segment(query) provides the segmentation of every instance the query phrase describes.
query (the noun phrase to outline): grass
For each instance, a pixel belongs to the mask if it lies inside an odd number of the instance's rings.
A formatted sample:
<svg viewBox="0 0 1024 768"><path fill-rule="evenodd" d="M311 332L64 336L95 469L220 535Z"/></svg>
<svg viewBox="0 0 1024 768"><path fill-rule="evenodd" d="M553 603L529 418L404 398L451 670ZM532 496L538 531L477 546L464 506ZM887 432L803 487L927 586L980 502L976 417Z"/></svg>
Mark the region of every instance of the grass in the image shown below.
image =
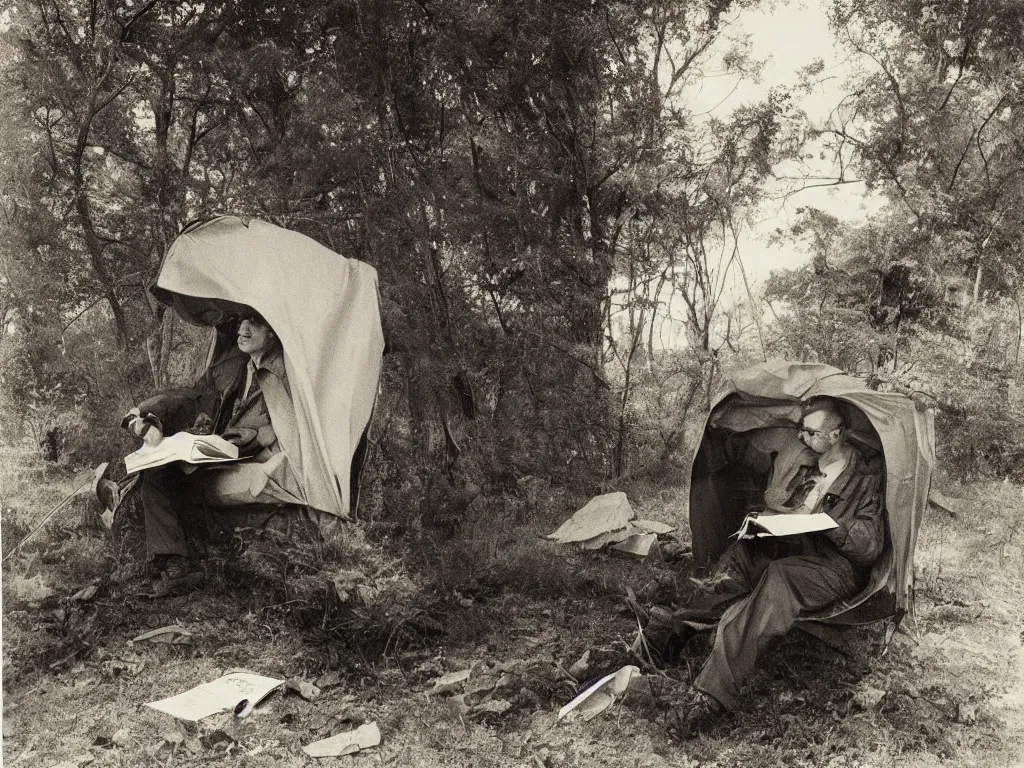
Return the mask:
<svg viewBox="0 0 1024 768"><path fill-rule="evenodd" d="M591 723L554 724L554 714L584 680L635 662L636 620L621 602L625 588L655 584L668 597L685 584L685 567L653 558L639 562L565 552L540 539L584 500L552 492L525 515L518 500L495 497L474 504L458 530L406 529L402 536L383 520L352 525L332 548L278 533L249 534L207 547L205 563L212 578L201 593L159 601L135 600L129 593L142 574L139 512L130 510L112 534L98 527L84 508L58 515L39 538L3 565L4 759L22 765L85 764L98 765L314 765L300 747L364 720L378 721L384 742L370 754L337 759L326 764L421 766L831 766L1012 765L1021 744L1024 678L1020 633L1024 592L1024 567L1016 537L1019 488L986 483L957 491L969 501L958 520L932 513L920 533L917 627L895 639L884 656L878 628L852 630L845 654L797 632L767 647L741 710L696 740L680 744L667 737L661 719L708 651L699 641L687 648L688 663L667 670ZM226 715L183 724L141 705L238 668L313 682L335 672L316 701L276 692L241 724ZM3 453L0 472L5 490L4 548L65 494L73 476ZM640 515L675 522L684 506L681 490L636 485L625 489ZM147 629L174 623L193 631L192 643L176 645L127 642ZM472 668L468 687L440 696L425 695L440 674ZM94 582L99 592L88 602L73 601L74 592ZM590 665L574 677L566 671L589 650Z"/></svg>

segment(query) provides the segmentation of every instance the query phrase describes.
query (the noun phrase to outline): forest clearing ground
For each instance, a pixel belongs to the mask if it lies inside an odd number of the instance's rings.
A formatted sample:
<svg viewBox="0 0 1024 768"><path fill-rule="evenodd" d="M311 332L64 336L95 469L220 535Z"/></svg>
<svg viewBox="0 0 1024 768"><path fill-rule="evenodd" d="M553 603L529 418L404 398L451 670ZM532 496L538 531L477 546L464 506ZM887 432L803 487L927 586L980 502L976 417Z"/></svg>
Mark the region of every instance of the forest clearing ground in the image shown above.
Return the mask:
<svg viewBox="0 0 1024 768"><path fill-rule="evenodd" d="M555 713L577 687L564 670L590 649L589 678L635 661L627 648L636 636L636 620L622 608L622 586L672 576L677 566L557 553L529 531L505 554L505 588L483 600L442 600L433 604L437 630L373 655L357 642L304 620L267 593L259 582L237 583L242 571L231 571L199 594L146 602L125 596L124 568L105 533L66 518L4 565L3 764L30 766L242 765L461 766L787 766L1019 766L1024 736L1024 653L1021 649L1024 561L1012 533L1021 515L1019 489L981 483L961 491L971 507L955 521L930 510L918 546L917 626L897 635L883 657L878 627L852 630L847 655L796 632L767 648L742 711L692 742L676 743L663 730L663 711L685 685L686 666L670 669L664 683L625 700L589 723L554 724ZM332 668L340 677L311 702L293 693L274 693L240 724L227 714L187 725L141 705L235 670L313 681ZM4 517L4 552L25 533L27 519L37 519L67 487L66 479L8 464L8 472L22 472L3 503L28 510ZM376 720L383 736L381 746L353 756L315 760L301 753L301 746L362 721ZM638 513L664 519L679 514L680 493L647 493L642 487L629 494ZM187 645L127 643L146 629L178 623L195 633ZM438 675L472 667L469 696L425 694ZM93 602L72 604L68 597L97 576L102 587ZM475 705L482 701L503 702L496 712ZM503 670L512 676L492 689Z"/></svg>

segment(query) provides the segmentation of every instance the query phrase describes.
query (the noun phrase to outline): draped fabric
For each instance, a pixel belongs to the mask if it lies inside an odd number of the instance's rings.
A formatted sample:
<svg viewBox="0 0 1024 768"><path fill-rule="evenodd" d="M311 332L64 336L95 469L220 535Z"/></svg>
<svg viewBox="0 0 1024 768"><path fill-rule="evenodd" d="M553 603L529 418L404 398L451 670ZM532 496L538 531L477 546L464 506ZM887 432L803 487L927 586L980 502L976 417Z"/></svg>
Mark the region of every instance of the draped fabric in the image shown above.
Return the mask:
<svg viewBox="0 0 1024 768"><path fill-rule="evenodd" d="M870 390L863 381L827 365L772 361L733 373L715 399L707 423L749 435L751 442L762 450L777 450L793 438L793 430L800 420L801 404L815 397L826 396L839 400L850 427L851 437L862 449L883 454L886 479L885 499L890 542L873 568L869 586L857 598L831 608L823 616L833 616L848 611L883 589L890 591L898 608L911 608L914 552L935 462L933 412L918 410L908 396ZM699 566L711 563L725 550L743 514L734 491L737 480L713 476L700 478L692 476L689 514L695 561Z"/></svg>
<svg viewBox="0 0 1024 768"><path fill-rule="evenodd" d="M215 326L246 305L261 314L275 331L282 344L291 397L291 414L274 414L284 406L267 397L272 422L296 426L277 431L281 447L302 486L308 506L341 518L349 517L352 458L371 417L378 388L384 343L379 306L376 270L368 264L341 256L306 236L262 221L223 216L187 227L168 249L152 292L156 299L172 307L185 321L198 325Z"/></svg>

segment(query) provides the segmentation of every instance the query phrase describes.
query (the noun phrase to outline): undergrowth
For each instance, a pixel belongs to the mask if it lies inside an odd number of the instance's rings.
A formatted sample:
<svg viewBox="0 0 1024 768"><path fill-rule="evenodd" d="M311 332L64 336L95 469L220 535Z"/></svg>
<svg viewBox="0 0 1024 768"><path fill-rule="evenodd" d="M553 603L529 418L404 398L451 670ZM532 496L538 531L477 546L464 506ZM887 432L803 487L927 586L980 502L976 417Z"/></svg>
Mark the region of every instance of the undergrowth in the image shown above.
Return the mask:
<svg viewBox="0 0 1024 768"><path fill-rule="evenodd" d="M195 645L154 649L167 664L220 669L254 666L267 673L315 677L334 671L366 702L390 702L379 716L383 729L412 738L425 721L438 743L421 747L443 754L453 733L473 740L533 733L539 713L554 712L587 680L631 663L641 665L657 684L648 698L631 703L634 730L647 733L662 753L712 765L889 766L906 756L934 755L939 761L1002 747L1006 726L993 704L1008 680L1001 650L978 644L986 632L1018 631L1019 610L988 595L1018 594L1024 570L1017 539L1018 488L990 485L966 488L958 518L935 512L925 521L918 547L917 619L885 649L878 626L850 630L841 650L796 632L767 646L740 711L686 747L671 747L660 729L664 712L685 689L710 649L708 633L687 644L676 666L646 666L637 644L640 624L621 599L630 588L644 605L681 603L688 589L687 561L627 560L559 548L543 538L586 500L561 492L524 513L524 499L512 491L478 499L455 526L424 526L414 513L399 521L379 517L350 524L329 545L299 526L246 530L196 541L208 582L200 593L158 602L132 597L145 575L142 519L137 503L126 504L110 532L84 507L69 509L3 565L5 696L91 670L102 685L117 686L140 663L112 641L164 624L182 623L200 634ZM511 708L471 723L452 702L407 698L441 675L464 668L492 681L514 668L521 683L499 695ZM64 473L31 503L19 496L2 517L5 553L73 478ZM678 524L684 491L640 484L626 489L639 515ZM520 753L539 756L546 767L593 759L572 741L552 736ZM587 671L575 679L565 671L589 652ZM458 706L481 707L481 692L461 698ZM82 600L80 590L93 587L93 596Z"/></svg>

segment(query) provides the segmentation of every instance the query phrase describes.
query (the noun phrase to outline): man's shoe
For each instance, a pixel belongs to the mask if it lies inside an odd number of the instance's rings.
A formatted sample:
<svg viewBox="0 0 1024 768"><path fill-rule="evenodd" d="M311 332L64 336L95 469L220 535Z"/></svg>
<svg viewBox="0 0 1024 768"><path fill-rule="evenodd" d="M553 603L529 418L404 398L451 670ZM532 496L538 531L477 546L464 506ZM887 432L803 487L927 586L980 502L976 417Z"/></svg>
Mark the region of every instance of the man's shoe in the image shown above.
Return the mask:
<svg viewBox="0 0 1024 768"><path fill-rule="evenodd" d="M140 474L129 475L119 481L114 481L111 476L112 469L109 463L105 462L96 467L92 489L101 506L102 510L100 517L104 525L108 530L112 527L115 515L122 503L131 493L139 482Z"/></svg>
<svg viewBox="0 0 1024 768"><path fill-rule="evenodd" d="M682 702L667 713L667 729L670 735L679 740L685 740L693 738L717 724L721 723L728 718L729 714L720 704L711 697L695 689L690 689Z"/></svg>
<svg viewBox="0 0 1024 768"><path fill-rule="evenodd" d="M205 582L205 575L203 571L193 567L192 561L185 557L176 555L164 558L162 562L155 560L156 567L160 568L159 574L152 582L149 596L155 598L187 594L201 588Z"/></svg>

